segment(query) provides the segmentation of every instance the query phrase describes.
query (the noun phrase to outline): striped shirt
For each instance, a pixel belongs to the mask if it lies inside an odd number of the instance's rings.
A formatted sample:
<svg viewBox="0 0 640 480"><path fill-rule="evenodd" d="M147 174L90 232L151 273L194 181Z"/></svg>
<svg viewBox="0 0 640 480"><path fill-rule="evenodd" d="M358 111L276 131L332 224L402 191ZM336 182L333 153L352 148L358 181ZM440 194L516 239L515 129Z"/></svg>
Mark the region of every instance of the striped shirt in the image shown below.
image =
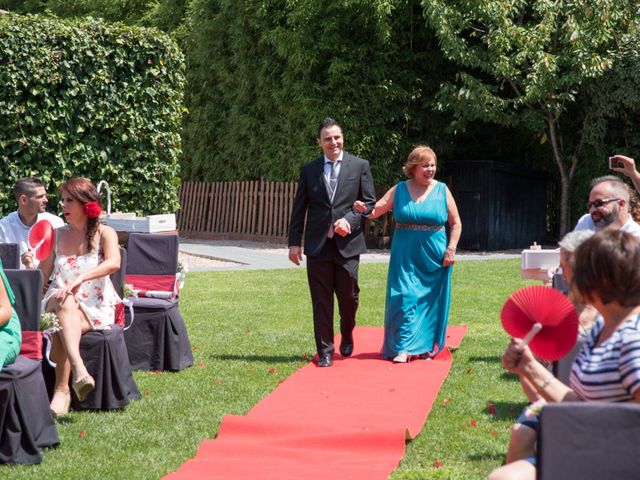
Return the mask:
<svg viewBox="0 0 640 480"><path fill-rule="evenodd" d="M600 315L588 335L584 344L573 363L569 382L571 387L583 401L625 402L633 400L634 394L640 387L640 313L623 321L610 337L598 346L596 344L604 326L604 320Z"/></svg>

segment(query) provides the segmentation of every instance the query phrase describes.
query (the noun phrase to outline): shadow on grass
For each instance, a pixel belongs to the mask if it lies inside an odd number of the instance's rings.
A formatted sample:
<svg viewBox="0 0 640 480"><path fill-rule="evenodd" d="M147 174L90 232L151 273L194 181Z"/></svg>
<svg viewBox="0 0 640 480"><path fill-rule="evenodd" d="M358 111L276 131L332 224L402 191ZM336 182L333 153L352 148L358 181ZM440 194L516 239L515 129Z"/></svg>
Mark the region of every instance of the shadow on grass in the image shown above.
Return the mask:
<svg viewBox="0 0 640 480"><path fill-rule="evenodd" d="M504 380L517 381L519 382L519 379L517 375L513 373L506 371L505 371L501 374L500 378Z"/></svg>
<svg viewBox="0 0 640 480"><path fill-rule="evenodd" d="M208 355L208 358L213 360L230 361L236 361L238 360L243 361L271 363L278 362L287 362L294 363L305 361L304 357L300 355L291 355L287 356L281 355L254 355L232 354L215 354L211 355Z"/></svg>
<svg viewBox="0 0 640 480"><path fill-rule="evenodd" d="M473 356L469 357L469 360L473 362L500 362L500 357L497 355L493 356Z"/></svg>
<svg viewBox="0 0 640 480"><path fill-rule="evenodd" d="M467 458L471 461L493 461L502 464L504 461L506 452L501 453L499 452L485 452L487 453L475 454L469 455Z"/></svg>

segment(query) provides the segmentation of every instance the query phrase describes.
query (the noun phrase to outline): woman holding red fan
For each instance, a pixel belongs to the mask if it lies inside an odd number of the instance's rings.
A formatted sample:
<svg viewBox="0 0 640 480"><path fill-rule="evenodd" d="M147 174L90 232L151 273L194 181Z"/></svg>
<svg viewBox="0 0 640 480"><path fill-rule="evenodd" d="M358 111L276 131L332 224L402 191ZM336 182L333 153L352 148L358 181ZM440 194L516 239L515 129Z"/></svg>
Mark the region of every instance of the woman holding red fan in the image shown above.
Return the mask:
<svg viewBox="0 0 640 480"><path fill-rule="evenodd" d="M528 346L519 339L512 339L502 357L503 367L527 379L547 402L574 401L625 402L640 402L640 268L640 241L626 232L605 230L584 241L576 250L574 256L572 290L587 303L593 305L600 314L575 360L571 370L569 386L556 379L548 370L535 359ZM536 478L535 455L511 462L497 469L488 477L492 480L513 479L532 479Z"/></svg>
<svg viewBox="0 0 640 480"><path fill-rule="evenodd" d="M55 231L55 244L47 258L40 263L39 268L43 271L45 279L51 280L43 301L43 311L56 313L62 329L54 334L51 357L56 364L54 393L50 407L55 416L66 414L70 405L69 376L73 374L72 386L79 400L83 400L95 387L95 381L88 372L80 355L79 347L81 335L93 329L108 329L113 325L115 318L115 306L121 301L108 276L120 268L120 256L117 235L113 229L99 223L99 216L102 210L99 203L100 198L95 185L85 178L74 178L60 185L61 206L67 225Z"/></svg>

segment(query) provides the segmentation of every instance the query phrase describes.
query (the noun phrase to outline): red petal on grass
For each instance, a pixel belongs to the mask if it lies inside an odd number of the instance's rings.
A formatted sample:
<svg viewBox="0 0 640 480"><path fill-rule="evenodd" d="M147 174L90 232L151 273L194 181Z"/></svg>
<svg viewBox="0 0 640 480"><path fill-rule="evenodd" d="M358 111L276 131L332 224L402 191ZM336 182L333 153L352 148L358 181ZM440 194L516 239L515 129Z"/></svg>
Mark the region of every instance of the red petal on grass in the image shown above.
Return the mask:
<svg viewBox="0 0 640 480"><path fill-rule="evenodd" d="M470 426L473 427L477 427L477 425L475 421L476 420L471 419L469 423Z"/></svg>
<svg viewBox="0 0 640 480"><path fill-rule="evenodd" d="M277 370L275 368L271 367L268 369L268 373L270 374L277 373Z"/></svg>
<svg viewBox="0 0 640 480"><path fill-rule="evenodd" d="M434 467L439 468L443 467L443 466L442 462L436 460L433 464Z"/></svg>
<svg viewBox="0 0 640 480"><path fill-rule="evenodd" d="M308 361L310 357L308 353L305 353L303 357L304 360Z"/></svg>
<svg viewBox="0 0 640 480"><path fill-rule="evenodd" d="M79 434L79 438L82 438L80 439L84 438L85 434L85 432L84 431L80 431Z"/></svg>
<svg viewBox="0 0 640 480"><path fill-rule="evenodd" d="M204 362L200 362L198 365L198 368L202 369L205 368L205 364Z"/></svg>
<svg viewBox="0 0 640 480"><path fill-rule="evenodd" d="M284 383L285 380L284 379L280 379L279 381L279 385L280 384Z"/></svg>
<svg viewBox="0 0 640 480"><path fill-rule="evenodd" d="M487 413L491 415L493 415L497 414L497 412L494 406L490 404L489 404L487 408Z"/></svg>
<svg viewBox="0 0 640 480"><path fill-rule="evenodd" d="M492 430L491 430L490 434L495 437L498 436L498 431L494 429Z"/></svg>
<svg viewBox="0 0 640 480"><path fill-rule="evenodd" d="M158 370L156 370L155 373L157 375L162 375L162 371Z"/></svg>
<svg viewBox="0 0 640 480"><path fill-rule="evenodd" d="M215 384L218 385L219 385L223 382L221 380L217 379L216 381L215 379Z"/></svg>

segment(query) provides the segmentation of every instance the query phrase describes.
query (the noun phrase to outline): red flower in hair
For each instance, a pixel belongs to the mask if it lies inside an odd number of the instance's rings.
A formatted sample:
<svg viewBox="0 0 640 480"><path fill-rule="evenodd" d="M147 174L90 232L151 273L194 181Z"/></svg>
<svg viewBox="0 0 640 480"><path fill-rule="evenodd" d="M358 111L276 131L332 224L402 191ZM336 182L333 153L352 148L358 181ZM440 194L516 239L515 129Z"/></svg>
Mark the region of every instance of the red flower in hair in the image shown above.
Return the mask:
<svg viewBox="0 0 640 480"><path fill-rule="evenodd" d="M97 218L98 218L102 211L101 207L100 206L97 202L93 201L85 203L84 206L84 212L90 219Z"/></svg>

